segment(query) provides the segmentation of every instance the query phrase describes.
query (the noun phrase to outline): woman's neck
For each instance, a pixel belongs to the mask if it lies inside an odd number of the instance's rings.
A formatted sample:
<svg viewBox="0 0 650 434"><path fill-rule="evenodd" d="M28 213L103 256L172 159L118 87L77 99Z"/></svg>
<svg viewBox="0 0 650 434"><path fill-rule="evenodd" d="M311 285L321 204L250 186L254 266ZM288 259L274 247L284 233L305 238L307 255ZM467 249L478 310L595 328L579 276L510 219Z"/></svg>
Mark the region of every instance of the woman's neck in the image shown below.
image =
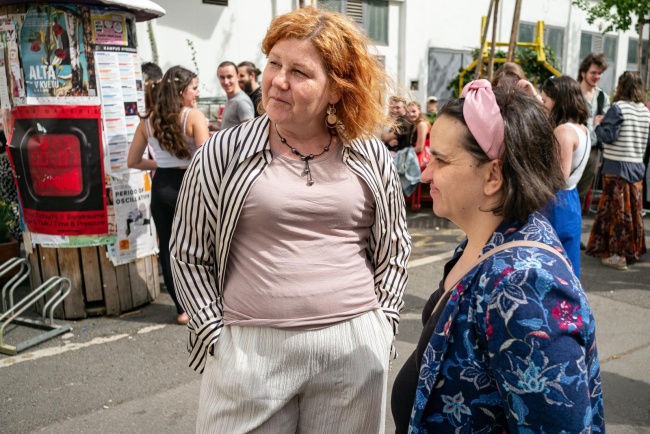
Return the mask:
<svg viewBox="0 0 650 434"><path fill-rule="evenodd" d="M326 145L332 147L336 142L336 136L332 137L332 134L325 128L312 129L296 130L289 128L285 128L272 122L270 128L271 144L276 144L278 148L283 148L291 155L291 148L297 149L300 153L304 155L321 153ZM281 153L286 154L286 152Z"/></svg>
<svg viewBox="0 0 650 434"><path fill-rule="evenodd" d="M471 222L464 223L458 226L465 231L468 241L465 250L472 258L478 257L482 251L485 245L490 239L497 228L503 221L503 217L495 215L493 212L486 212L480 211L483 215Z"/></svg>

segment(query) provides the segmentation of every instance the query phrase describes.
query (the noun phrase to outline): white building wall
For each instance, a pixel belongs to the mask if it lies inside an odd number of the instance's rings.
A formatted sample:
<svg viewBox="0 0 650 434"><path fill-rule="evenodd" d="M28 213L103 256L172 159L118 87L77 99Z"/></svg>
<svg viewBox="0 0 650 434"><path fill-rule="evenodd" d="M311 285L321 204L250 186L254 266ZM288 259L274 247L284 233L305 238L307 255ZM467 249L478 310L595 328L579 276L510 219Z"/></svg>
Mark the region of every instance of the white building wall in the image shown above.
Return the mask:
<svg viewBox="0 0 650 434"><path fill-rule="evenodd" d="M295 6L296 0L231 0L228 7L204 4L199 0L156 0L166 11L166 15L153 21L152 26L156 41L160 65L163 71L174 65L180 65L194 71L198 68L201 96L225 96L216 76L218 64L227 60L237 63L247 60L254 62L261 70L265 64L265 57L261 51L261 43L273 16L291 11ZM152 61L152 52L146 23L137 23L139 52L143 61ZM193 61L187 39L192 40L196 54L196 66Z"/></svg>
<svg viewBox="0 0 650 434"><path fill-rule="evenodd" d="M230 60L236 63L246 60L253 61L262 71L267 61L259 48L272 17L297 8L298 0L230 0L228 7L203 4L200 0L156 0L166 10L167 15L152 22L161 65L165 69L177 64L196 70L186 39L193 41L199 73L201 96L225 96L216 79L216 67L221 61ZM418 81L419 89L411 94L421 101L425 101L428 77L429 47L469 51L479 46L481 17L487 14L489 0L390 0L389 5L389 30L388 45L375 47L379 56L383 56L387 70L408 90L412 81ZM564 61L558 68L566 74L576 78L579 61L581 31L599 33L604 23L587 24L585 13L571 4L571 0L538 0L523 2L520 21L532 23L543 20L545 24L565 29ZM510 36L515 0L501 0L498 18L497 41L507 42ZM636 31L611 33L618 36L617 61L612 67L618 77L627 67L627 51L629 37L636 37ZM139 52L144 62L152 59L151 49L145 23L138 23ZM488 41L493 32L490 27ZM305 0L310 5L314 0Z"/></svg>

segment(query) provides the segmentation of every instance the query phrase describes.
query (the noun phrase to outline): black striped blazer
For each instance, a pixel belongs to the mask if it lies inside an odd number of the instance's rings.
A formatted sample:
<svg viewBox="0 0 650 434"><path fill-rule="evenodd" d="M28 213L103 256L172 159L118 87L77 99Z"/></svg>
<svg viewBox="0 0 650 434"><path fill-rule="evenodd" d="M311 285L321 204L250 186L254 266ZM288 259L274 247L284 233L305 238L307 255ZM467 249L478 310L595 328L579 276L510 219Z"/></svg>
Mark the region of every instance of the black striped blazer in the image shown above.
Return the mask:
<svg viewBox="0 0 650 434"><path fill-rule="evenodd" d="M246 197L255 181L272 160L268 135L270 122L267 116L263 115L239 126L221 131L211 137L196 153L184 178L177 204L170 243L170 256L176 291L180 301L190 316L188 348L190 355L189 366L200 372L204 370L207 355L212 353L223 326L223 286L230 245ZM403 306L402 296L408 280L406 267L411 250L411 242L406 225L404 200L398 176L390 155L381 141L375 138L367 140L354 140L343 148L343 162L369 185L376 202L375 217L368 244L368 254L374 269L375 292L382 309L397 335L400 313ZM397 356L393 348L391 357Z"/></svg>

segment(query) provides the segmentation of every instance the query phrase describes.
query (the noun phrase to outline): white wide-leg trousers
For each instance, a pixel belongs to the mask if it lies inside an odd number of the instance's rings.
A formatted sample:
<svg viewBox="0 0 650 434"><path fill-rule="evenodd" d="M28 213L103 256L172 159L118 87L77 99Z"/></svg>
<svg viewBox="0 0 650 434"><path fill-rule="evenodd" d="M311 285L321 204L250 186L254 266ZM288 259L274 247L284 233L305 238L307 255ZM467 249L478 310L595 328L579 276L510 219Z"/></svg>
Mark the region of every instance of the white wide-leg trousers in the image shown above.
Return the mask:
<svg viewBox="0 0 650 434"><path fill-rule="evenodd" d="M202 377L197 423L197 433L222 433L226 434L253 433L285 434L302 433L308 434L331 433L375 434L384 432L387 382L390 348L393 337L392 330L384 314L378 309L353 319L319 330L294 330L259 327L225 326L215 347L214 356L209 357Z"/></svg>

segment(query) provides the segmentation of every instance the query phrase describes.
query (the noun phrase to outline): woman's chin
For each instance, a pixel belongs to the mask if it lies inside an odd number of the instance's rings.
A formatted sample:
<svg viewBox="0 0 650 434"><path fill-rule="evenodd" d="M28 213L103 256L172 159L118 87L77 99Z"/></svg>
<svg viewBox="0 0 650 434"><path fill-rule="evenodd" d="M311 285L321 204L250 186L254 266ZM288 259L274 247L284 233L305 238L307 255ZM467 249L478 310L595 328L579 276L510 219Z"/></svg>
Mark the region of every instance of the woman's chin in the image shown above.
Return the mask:
<svg viewBox="0 0 650 434"><path fill-rule="evenodd" d="M274 107L275 103L274 105L266 109L266 112L269 118L272 122L280 124L289 121L290 117L286 111L287 110L282 110L277 107Z"/></svg>
<svg viewBox="0 0 650 434"><path fill-rule="evenodd" d="M432 208L434 213L437 217L448 218L446 213L444 209L441 205L440 201L437 201L434 197Z"/></svg>

